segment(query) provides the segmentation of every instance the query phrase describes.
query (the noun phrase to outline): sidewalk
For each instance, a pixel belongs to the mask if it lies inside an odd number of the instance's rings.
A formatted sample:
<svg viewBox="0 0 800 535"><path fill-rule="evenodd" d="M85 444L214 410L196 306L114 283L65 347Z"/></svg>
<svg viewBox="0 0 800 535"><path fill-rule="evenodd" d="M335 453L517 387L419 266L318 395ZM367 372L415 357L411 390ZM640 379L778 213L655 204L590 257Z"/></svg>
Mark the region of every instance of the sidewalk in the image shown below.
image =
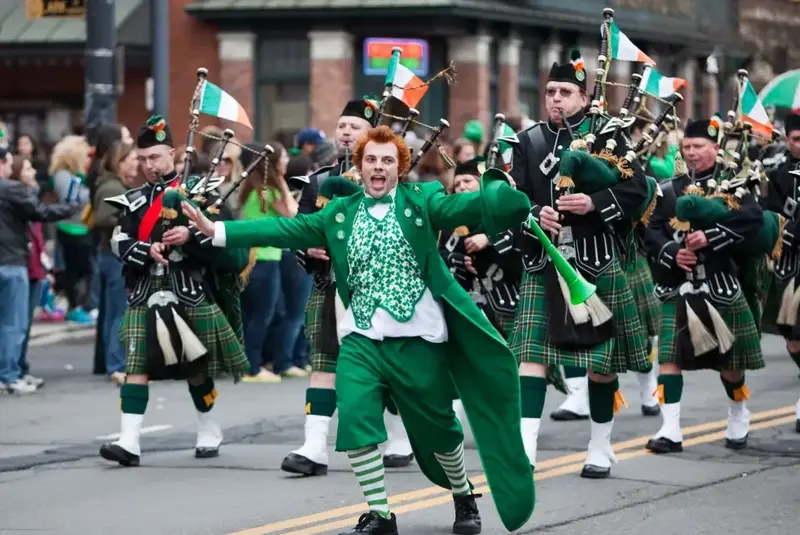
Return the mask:
<svg viewBox="0 0 800 535"><path fill-rule="evenodd" d="M96 329L94 325L85 325L64 321L53 322L51 321L40 321L34 320L31 330L29 346L44 346L68 340L89 340L94 338Z"/></svg>

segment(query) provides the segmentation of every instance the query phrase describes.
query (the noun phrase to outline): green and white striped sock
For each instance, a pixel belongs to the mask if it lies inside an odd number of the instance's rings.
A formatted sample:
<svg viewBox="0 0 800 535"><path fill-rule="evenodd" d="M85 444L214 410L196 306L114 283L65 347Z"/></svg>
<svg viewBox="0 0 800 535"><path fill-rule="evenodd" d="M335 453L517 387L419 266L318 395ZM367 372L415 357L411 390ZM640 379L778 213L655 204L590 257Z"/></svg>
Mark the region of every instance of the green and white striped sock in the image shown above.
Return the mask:
<svg viewBox="0 0 800 535"><path fill-rule="evenodd" d="M387 494L385 488L385 470L382 457L377 445L355 450L348 451L347 455L362 491L367 501L370 510L379 514L385 518L391 518Z"/></svg>
<svg viewBox="0 0 800 535"><path fill-rule="evenodd" d="M451 485L453 494L457 496L470 495L471 491L467 476L464 455L463 442L452 452L447 454L434 454L436 458L441 465Z"/></svg>

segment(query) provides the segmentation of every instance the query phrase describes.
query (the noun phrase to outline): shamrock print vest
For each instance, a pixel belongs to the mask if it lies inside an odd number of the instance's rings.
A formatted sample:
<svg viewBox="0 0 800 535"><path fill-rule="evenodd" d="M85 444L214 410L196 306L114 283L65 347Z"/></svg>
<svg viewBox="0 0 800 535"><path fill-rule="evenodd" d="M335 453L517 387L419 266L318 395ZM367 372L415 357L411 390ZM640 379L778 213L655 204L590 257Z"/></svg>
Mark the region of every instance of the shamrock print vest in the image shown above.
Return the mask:
<svg viewBox="0 0 800 535"><path fill-rule="evenodd" d="M362 201L355 218L352 232L347 245L347 255L349 268L348 285L352 292L350 303L356 326L360 329L370 329L373 314L380 306L399 322L407 322L413 317L415 308L426 288L419 265L412 249L406 240L395 214L395 203L391 204L384 218L379 220L372 216Z"/></svg>

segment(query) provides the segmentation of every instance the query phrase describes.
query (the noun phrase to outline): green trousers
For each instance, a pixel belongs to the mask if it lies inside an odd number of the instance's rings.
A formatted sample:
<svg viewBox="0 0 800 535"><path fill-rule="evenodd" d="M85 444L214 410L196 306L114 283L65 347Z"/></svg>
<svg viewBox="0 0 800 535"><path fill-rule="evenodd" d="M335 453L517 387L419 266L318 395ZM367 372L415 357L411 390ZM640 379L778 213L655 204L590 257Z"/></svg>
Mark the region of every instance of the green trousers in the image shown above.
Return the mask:
<svg viewBox="0 0 800 535"><path fill-rule="evenodd" d="M388 338L382 341L375 341L356 333L345 336L338 357L336 382L338 421L336 451L347 451L380 444L387 440L384 422L384 402L387 397L394 402L406 428L415 450L420 450L420 455L434 459L432 453L446 454L455 450L464 438L461 426L452 408L452 400L455 394L449 372L446 351L447 345L430 343L420 338Z"/></svg>

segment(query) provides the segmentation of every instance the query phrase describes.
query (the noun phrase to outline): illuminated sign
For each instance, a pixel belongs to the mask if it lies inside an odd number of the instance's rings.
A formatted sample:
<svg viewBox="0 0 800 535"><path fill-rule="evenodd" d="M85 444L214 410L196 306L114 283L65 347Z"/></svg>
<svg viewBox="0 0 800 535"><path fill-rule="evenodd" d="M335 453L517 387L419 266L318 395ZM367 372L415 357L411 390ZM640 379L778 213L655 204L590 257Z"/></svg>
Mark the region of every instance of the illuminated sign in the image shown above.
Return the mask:
<svg viewBox="0 0 800 535"><path fill-rule="evenodd" d="M86 0L26 0L26 8L27 18L31 20L49 17L84 17L86 9Z"/></svg>
<svg viewBox="0 0 800 535"><path fill-rule="evenodd" d="M413 72L416 76L423 77L428 74L429 62L429 50L427 41L416 39L382 38L368 38L364 40L363 53L364 75L386 75L388 65L392 52L393 47L400 47L402 51L399 62Z"/></svg>

